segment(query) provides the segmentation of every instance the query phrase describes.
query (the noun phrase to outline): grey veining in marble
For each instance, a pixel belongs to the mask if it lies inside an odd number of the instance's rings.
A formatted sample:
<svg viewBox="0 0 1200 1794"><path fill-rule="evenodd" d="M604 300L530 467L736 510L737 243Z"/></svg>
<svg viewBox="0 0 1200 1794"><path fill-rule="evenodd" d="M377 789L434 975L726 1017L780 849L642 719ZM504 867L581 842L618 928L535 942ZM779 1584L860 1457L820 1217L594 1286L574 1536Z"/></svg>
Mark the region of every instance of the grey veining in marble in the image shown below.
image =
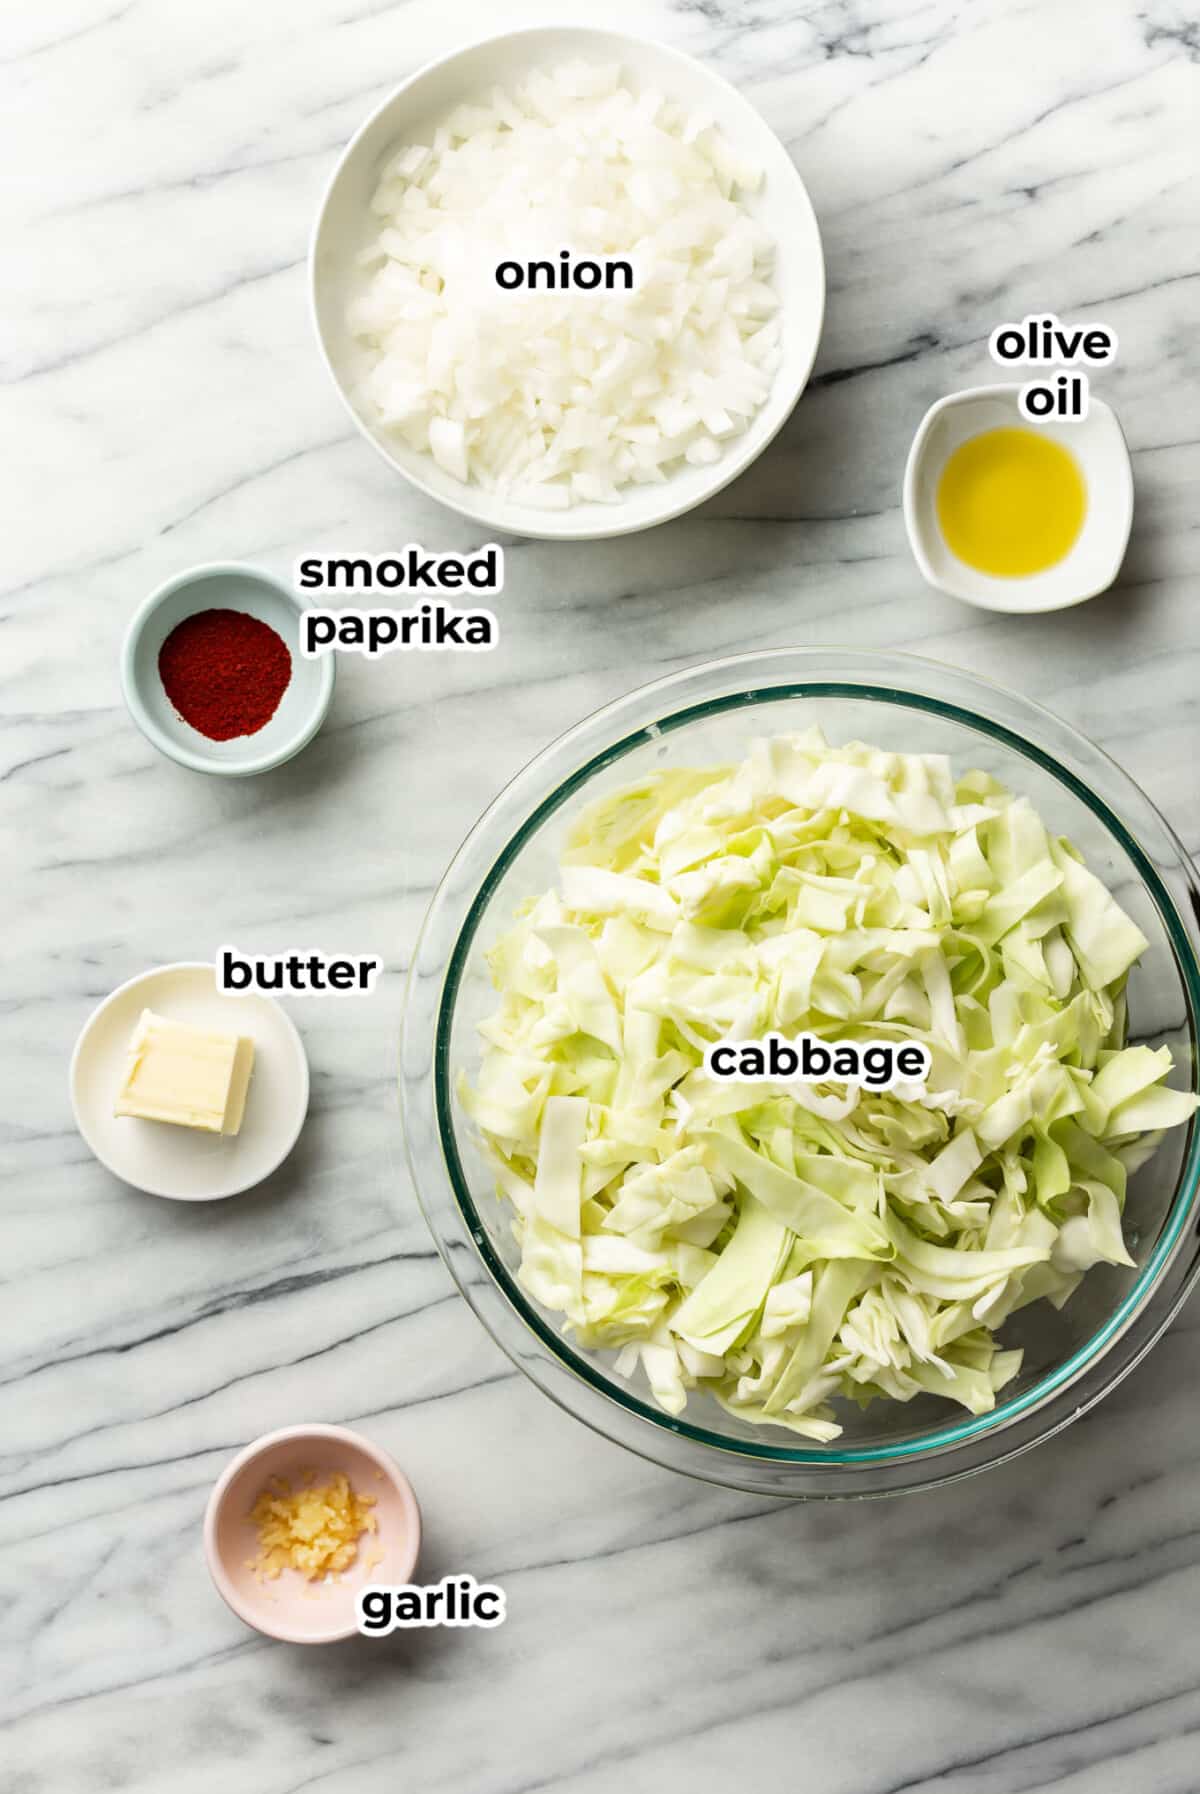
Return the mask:
<svg viewBox="0 0 1200 1794"><path fill-rule="evenodd" d="M1200 1309L1187 1310L1146 1364L1087 1420L1034 1454L969 1484L887 1505L786 1508L686 1483L596 1440L518 1379L451 1289L406 1186L392 1084L402 977L424 904L452 849L507 776L571 721L645 677L734 649L845 638L939 656L1028 691L1101 740L1149 790L1193 851L1200 842L1195 694L1200 683L1200 343L1196 257L1200 35L1188 0L611 0L603 16L708 58L748 93L785 140L809 184L827 242L828 324L813 386L766 459L698 515L641 537L586 548L509 542L502 647L491 656L344 663L328 727L301 760L260 782L206 782L156 757L125 718L115 668L123 624L143 592L190 561L238 557L287 573L297 553L475 546L471 529L408 489L352 433L310 343L302 270L313 207L338 148L388 87L423 60L482 30L554 16L502 0L8 0L0 27L6 262L0 359L5 499L0 601L0 784L7 946L0 1020L5 1122L0 1405L0 1785L7 1794L376 1794L402 1787L460 1794L709 1794L735 1785L836 1794L1194 1794L1200 1783ZM992 324L1039 307L1115 323L1123 355L1099 387L1118 406L1135 457L1136 531L1119 589L1088 607L1039 620L986 616L923 588L906 551L897 490L911 430L934 396L985 377ZM65 1065L77 1029L100 996L149 964L206 956L225 938L258 953L311 944L386 958L376 995L295 1004L315 1074L312 1120L291 1163L253 1197L192 1209L137 1196L94 1164L70 1124ZM408 1467L426 1509L430 1574L466 1568L509 1589L506 1627L309 1652L270 1645L240 1627L208 1584L198 1526L211 1481L243 1441L301 1417L358 1422Z"/></svg>

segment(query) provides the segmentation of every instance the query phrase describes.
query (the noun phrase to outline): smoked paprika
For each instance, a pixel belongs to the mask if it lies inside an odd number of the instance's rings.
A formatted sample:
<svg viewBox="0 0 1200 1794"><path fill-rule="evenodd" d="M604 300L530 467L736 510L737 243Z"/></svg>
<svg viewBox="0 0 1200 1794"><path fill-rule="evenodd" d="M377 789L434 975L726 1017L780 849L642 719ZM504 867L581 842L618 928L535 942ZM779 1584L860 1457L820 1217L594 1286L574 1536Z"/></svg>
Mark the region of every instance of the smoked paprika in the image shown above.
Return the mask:
<svg viewBox="0 0 1200 1794"><path fill-rule="evenodd" d="M292 662L288 647L274 629L251 615L225 608L214 608L197 613L181 621L164 640L157 666L167 696L182 719L210 740L221 741L256 733L271 720L291 680Z"/></svg>

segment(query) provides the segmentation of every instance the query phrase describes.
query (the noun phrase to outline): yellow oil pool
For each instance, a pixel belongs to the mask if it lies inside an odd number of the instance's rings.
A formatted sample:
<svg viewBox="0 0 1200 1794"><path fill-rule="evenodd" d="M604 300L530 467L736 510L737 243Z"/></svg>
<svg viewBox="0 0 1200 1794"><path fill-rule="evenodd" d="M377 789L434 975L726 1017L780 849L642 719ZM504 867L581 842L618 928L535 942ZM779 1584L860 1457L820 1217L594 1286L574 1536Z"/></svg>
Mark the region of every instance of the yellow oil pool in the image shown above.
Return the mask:
<svg viewBox="0 0 1200 1794"><path fill-rule="evenodd" d="M995 577L1023 577L1042 571L1065 558L1080 534L1087 506L1086 484L1075 457L1058 442L1031 429L1001 426L964 441L948 458L937 487L936 504L940 527L951 551L973 569Z"/></svg>

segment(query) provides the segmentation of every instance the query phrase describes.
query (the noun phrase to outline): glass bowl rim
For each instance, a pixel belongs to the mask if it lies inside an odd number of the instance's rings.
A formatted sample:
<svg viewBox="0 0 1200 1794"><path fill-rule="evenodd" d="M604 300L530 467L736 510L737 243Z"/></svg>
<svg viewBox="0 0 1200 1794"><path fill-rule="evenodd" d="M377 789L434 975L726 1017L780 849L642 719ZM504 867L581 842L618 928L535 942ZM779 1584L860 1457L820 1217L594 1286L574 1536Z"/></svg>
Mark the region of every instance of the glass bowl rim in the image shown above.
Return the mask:
<svg viewBox="0 0 1200 1794"><path fill-rule="evenodd" d="M740 1440L667 1413L602 1377L534 1307L492 1245L463 1170L454 1125L450 1065L450 1037L458 991L492 894L532 834L595 776L645 741L708 717L796 697L835 696L917 710L981 733L1039 766L1087 807L1128 855L1164 926L1183 985L1193 1043L1200 1045L1200 963L1170 894L1141 841L1084 780L1044 748L980 711L916 690L811 674L702 699L630 729L594 752L534 804L493 859L471 899L450 950L436 1007L433 1071L434 1106L440 1147L455 1204L483 1266L517 1318L565 1369L618 1408L661 1431L683 1437L706 1449L756 1461L809 1468L900 1465L977 1442L1041 1408L1100 1362L1146 1307L1200 1197L1200 1127L1193 1121L1172 1204L1150 1257L1134 1283L1105 1323L1062 1363L1021 1393L982 1416L971 1416L897 1444L863 1447L777 1445L764 1440ZM421 933L423 937L457 863L508 794L569 740L610 714L695 676L781 659L842 655L882 670L894 659L917 675L922 669L998 693L1102 757L1149 807L1186 869L1191 864L1173 829L1135 780L1099 746L1047 708L976 673L897 650L868 650L815 645L759 651L698 663L634 689L596 710L541 749L496 796L467 836L434 893ZM1173 1316L1191 1284L1171 1307ZM419 941L409 978L419 962Z"/></svg>

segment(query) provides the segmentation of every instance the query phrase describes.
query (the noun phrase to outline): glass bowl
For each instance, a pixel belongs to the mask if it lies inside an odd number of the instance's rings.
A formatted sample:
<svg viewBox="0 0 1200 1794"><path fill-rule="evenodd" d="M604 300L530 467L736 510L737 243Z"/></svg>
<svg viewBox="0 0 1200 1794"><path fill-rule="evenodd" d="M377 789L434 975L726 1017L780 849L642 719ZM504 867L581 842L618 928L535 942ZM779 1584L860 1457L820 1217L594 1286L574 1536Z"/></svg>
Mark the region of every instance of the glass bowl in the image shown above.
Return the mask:
<svg viewBox="0 0 1200 1794"><path fill-rule="evenodd" d="M1200 1014L1200 884L1179 841L1145 795L1101 750L1031 701L950 667L898 654L807 647L744 655L706 664L644 687L595 713L540 754L492 804L456 855L432 902L411 967L402 1045L401 1082L408 1155L419 1200L449 1270L476 1314L515 1364L560 1406L619 1444L672 1469L744 1490L796 1498L873 1496L946 1482L996 1464L1048 1437L1089 1408L1136 1364L1172 1319L1199 1273L1200 1130L1195 1123L1169 1132L1156 1155L1130 1180L1124 1228L1136 1269L1097 1265L1061 1312L1039 1302L1013 1316L999 1332L1003 1344L1024 1346L1024 1367L990 1414L975 1418L929 1395L907 1403L836 1404L845 1432L830 1446L738 1421L697 1389L678 1418L658 1410L641 1380L617 1375L613 1354L582 1350L560 1335L560 1317L540 1309L518 1285L510 1206L496 1198L490 1169L455 1093L459 1075L479 1067L477 1024L496 1002L483 953L509 924L520 901L553 885L564 835L582 804L665 764L708 765L742 758L753 738L820 724L832 743L858 739L890 749L948 754L957 773L979 766L1031 800L1052 831L1068 835L1151 942L1129 981L1130 1040L1172 1047L1177 1087L1196 1089Z"/></svg>

